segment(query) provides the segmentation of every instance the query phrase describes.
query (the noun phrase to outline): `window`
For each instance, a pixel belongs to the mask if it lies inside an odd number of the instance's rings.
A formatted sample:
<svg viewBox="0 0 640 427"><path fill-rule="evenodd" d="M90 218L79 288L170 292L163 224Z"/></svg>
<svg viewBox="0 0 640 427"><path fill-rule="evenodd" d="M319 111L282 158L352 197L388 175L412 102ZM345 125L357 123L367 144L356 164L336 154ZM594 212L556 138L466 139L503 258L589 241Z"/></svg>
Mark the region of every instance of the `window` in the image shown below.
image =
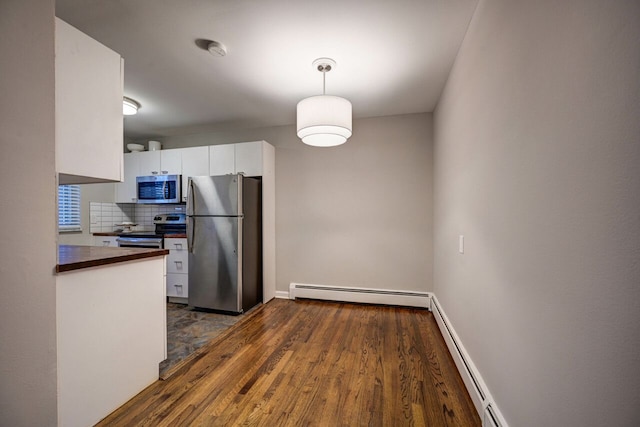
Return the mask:
<svg viewBox="0 0 640 427"><path fill-rule="evenodd" d="M79 185L60 185L58 188L58 223L60 232L73 231L81 231L80 204L80 189Z"/></svg>

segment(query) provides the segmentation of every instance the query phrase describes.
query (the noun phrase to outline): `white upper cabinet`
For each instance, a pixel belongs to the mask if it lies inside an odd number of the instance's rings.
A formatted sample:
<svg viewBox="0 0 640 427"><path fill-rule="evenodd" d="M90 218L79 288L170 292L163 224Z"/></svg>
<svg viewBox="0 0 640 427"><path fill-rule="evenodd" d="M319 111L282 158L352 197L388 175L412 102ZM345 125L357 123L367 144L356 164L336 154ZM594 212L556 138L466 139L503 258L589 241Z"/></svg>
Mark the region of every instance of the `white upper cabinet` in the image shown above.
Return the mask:
<svg viewBox="0 0 640 427"><path fill-rule="evenodd" d="M167 174L172 175L179 175L181 172L181 150L157 150L153 151L146 151L138 153L140 156L140 167L138 176L146 176Z"/></svg>
<svg viewBox="0 0 640 427"><path fill-rule="evenodd" d="M189 177L194 176L209 176L209 147L205 146L201 146L199 147L194 147L181 149L182 155L182 201L186 202L187 198L188 190L187 186Z"/></svg>
<svg viewBox="0 0 640 427"><path fill-rule="evenodd" d="M124 153L124 182L116 183L115 188L115 203L137 203L136 179L140 170L140 165L141 153Z"/></svg>
<svg viewBox="0 0 640 427"><path fill-rule="evenodd" d="M242 174L246 176L263 176L263 170L263 141L210 146L209 159L210 164L209 173L211 175Z"/></svg>
<svg viewBox="0 0 640 427"><path fill-rule="evenodd" d="M182 173L182 154L183 150L179 149L172 149L170 150L163 150L159 151L161 155L160 158L160 174L179 175Z"/></svg>
<svg viewBox="0 0 640 427"><path fill-rule="evenodd" d="M123 117L122 110L123 88L123 61L120 55L56 17L55 24L55 85L56 169L59 175L59 184L119 181L123 180Z"/></svg>
<svg viewBox="0 0 640 427"><path fill-rule="evenodd" d="M209 146L209 175L213 176L218 175L235 174L235 144L227 144L225 145L217 145Z"/></svg>
<svg viewBox="0 0 640 427"><path fill-rule="evenodd" d="M235 148L235 172L247 176L263 176L263 141L257 141L255 142L250 142L234 144Z"/></svg>
<svg viewBox="0 0 640 427"><path fill-rule="evenodd" d="M161 166L161 156L160 151L142 151L144 152L135 153L139 158L139 168L136 176L145 176L156 175L160 174Z"/></svg>

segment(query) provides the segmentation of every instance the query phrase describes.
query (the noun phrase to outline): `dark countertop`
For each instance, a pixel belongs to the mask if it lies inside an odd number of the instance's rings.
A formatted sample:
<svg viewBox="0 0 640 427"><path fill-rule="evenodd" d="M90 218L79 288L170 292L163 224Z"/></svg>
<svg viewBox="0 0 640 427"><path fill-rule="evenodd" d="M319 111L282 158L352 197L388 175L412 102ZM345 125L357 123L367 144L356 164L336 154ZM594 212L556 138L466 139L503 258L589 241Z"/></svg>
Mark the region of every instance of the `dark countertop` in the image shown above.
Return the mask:
<svg viewBox="0 0 640 427"><path fill-rule="evenodd" d="M118 232L95 232L91 234L94 236L116 236L125 235L128 233ZM166 238L187 238L187 237L186 233L168 233L163 236ZM153 234L153 231L148 232Z"/></svg>
<svg viewBox="0 0 640 427"><path fill-rule="evenodd" d="M164 249L136 248L104 247L100 246L89 246L59 245L58 250L58 264L55 269L57 273L82 269L92 267L117 263L153 257L168 255L170 250Z"/></svg>

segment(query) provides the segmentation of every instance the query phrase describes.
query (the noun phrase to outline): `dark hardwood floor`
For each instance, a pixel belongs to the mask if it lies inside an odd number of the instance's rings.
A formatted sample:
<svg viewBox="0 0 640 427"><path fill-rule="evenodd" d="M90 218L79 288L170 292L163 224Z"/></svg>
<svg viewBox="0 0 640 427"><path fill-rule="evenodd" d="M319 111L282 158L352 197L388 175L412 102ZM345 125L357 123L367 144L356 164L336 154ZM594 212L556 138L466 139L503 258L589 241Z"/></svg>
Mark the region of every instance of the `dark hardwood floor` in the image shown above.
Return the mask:
<svg viewBox="0 0 640 427"><path fill-rule="evenodd" d="M481 426L480 421L438 329L432 314L426 310L394 307L335 303L304 300L274 300L259 308L214 340L207 351L200 354L167 380L154 383L98 424L102 426L199 426L255 425L260 426L404 426Z"/></svg>

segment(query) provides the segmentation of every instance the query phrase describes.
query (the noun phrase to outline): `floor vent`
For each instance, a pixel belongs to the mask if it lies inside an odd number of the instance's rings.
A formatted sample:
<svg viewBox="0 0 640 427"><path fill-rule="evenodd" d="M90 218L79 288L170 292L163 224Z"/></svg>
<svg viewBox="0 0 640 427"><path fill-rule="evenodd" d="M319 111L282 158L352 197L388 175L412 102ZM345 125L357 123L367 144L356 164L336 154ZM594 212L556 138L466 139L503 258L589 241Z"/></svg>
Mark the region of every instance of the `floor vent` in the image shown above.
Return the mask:
<svg viewBox="0 0 640 427"><path fill-rule="evenodd" d="M351 287L341 287L309 284L291 283L289 291L289 299L304 298L337 301L391 305L408 306L426 308L430 309L430 293L426 292L404 291Z"/></svg>
<svg viewBox="0 0 640 427"><path fill-rule="evenodd" d="M445 341L475 406L478 413L483 421L483 427L509 427L496 406L479 372L471 360L469 356L439 303L435 295L431 295L431 309Z"/></svg>

